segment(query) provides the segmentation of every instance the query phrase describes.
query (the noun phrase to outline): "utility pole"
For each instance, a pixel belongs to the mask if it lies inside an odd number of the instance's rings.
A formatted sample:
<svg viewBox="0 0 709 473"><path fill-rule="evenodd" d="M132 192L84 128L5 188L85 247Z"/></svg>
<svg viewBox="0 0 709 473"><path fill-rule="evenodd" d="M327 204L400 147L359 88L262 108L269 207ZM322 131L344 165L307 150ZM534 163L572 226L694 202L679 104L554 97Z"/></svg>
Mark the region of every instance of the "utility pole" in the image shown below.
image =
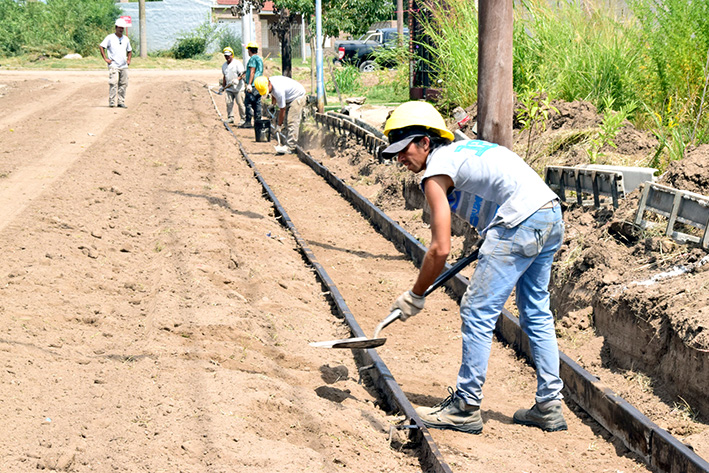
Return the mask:
<svg viewBox="0 0 709 473"><path fill-rule="evenodd" d="M403 0L397 0L397 24L398 46L402 46L404 41L403 28L403 18L404 14L403 9Z"/></svg>
<svg viewBox="0 0 709 473"><path fill-rule="evenodd" d="M513 144L512 133L513 107L513 56L512 52L513 38L513 0L479 0L478 20L479 24L478 91L478 137L483 140L496 143L511 149Z"/></svg>
<svg viewBox="0 0 709 473"><path fill-rule="evenodd" d="M146 9L145 0L139 0L139 24L140 46L140 57L144 59L147 58L147 41L146 18Z"/></svg>

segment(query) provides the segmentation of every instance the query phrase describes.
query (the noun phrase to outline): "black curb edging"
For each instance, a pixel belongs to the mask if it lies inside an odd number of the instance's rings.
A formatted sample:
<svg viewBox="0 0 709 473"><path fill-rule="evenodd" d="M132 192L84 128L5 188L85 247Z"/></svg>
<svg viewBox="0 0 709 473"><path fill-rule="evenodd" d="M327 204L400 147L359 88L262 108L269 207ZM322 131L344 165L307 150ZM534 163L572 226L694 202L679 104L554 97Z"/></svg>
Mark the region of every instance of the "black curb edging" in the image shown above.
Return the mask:
<svg viewBox="0 0 709 473"><path fill-rule="evenodd" d="M628 449L642 457L648 465L661 471L671 473L709 473L709 463L697 455L694 451L653 422L621 397L603 385L599 379L581 367L566 355L560 352L560 373L570 397L596 421L623 442ZM298 156L363 214L381 234L393 242L398 249L406 254L419 266L427 249L405 230L360 194L331 173L327 168L311 158L302 148L298 147ZM531 361L531 354L528 341L515 316L503 309L495 328L496 335ZM458 274L446 284L459 301L468 285L468 279Z"/></svg>
<svg viewBox="0 0 709 473"><path fill-rule="evenodd" d="M410 440L419 446L419 461L424 471L438 473L454 473L445 461L433 439L384 362L379 356L375 349L352 349L353 355L359 365L368 368L367 373L379 391L384 397L385 408L392 411L402 412L414 428L407 428ZM226 122L223 123L225 127L237 141L241 154L250 167L268 199L272 201L277 217L281 224L291 232L305 259L315 270L321 282L328 290L333 303L339 315L343 318L350 328L353 336L358 337L366 336L346 304L344 299L334 283L308 246L275 195L238 139ZM298 146L298 155L302 154L302 149Z"/></svg>

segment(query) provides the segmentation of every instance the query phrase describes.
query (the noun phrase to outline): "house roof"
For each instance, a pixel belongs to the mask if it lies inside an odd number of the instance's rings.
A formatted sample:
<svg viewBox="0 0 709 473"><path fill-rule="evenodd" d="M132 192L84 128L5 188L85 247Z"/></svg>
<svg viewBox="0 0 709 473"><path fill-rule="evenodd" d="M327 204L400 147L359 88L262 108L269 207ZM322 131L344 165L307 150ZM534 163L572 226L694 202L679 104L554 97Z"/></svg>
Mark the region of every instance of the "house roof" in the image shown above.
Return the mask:
<svg viewBox="0 0 709 473"><path fill-rule="evenodd" d="M239 5L241 2L241 0L216 0L216 4L220 6L228 6ZM274 2L272 1L265 1L263 9L262 7L262 11L273 11L274 7Z"/></svg>

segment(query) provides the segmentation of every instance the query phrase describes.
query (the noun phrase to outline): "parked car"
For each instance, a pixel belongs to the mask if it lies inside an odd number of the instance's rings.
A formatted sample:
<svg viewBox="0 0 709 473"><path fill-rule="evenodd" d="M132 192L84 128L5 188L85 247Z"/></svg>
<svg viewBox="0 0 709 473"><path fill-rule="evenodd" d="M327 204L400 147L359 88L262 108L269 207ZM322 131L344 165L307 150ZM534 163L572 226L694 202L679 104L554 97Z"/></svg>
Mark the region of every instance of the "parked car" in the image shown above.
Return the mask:
<svg viewBox="0 0 709 473"><path fill-rule="evenodd" d="M398 33L396 28L377 28L369 31L356 40L340 41L336 41L334 47L337 52L337 56L332 61L356 65L362 72L375 70L376 64L372 53L376 50L382 47L387 47L391 48L396 46ZM409 33L408 28L404 28L405 41L408 41Z"/></svg>

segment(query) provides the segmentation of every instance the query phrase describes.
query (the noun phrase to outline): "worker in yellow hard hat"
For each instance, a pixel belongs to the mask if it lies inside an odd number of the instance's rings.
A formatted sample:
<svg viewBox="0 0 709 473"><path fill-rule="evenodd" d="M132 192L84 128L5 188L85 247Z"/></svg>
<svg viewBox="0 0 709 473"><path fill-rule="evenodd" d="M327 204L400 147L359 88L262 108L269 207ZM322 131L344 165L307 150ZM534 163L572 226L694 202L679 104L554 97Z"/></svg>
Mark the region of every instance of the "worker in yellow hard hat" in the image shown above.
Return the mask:
<svg viewBox="0 0 709 473"><path fill-rule="evenodd" d="M258 45L254 42L249 42L246 46L249 55L249 59L246 66L246 70L245 85L246 89L245 98L245 120L241 127L244 128L249 128L253 127L252 122L252 116L254 121L260 119L262 115L261 96L253 87L254 82L256 78L263 75L263 60L258 54Z"/></svg>
<svg viewBox="0 0 709 473"><path fill-rule="evenodd" d="M426 426L433 428L450 429L476 434L483 430L481 406L494 327L505 303L514 288L521 327L530 340L537 377L535 404L529 409L518 409L513 416L514 423L538 427L546 431L567 430L567 425L562 412L562 381L559 375L559 357L553 316L550 310L548 286L553 259L563 240L564 226L557 196L525 161L510 150L496 144L480 140L452 141L454 136L447 128L443 119L433 106L424 102L407 102L396 108L385 124L385 132L390 144L383 152L384 157L394 158L414 173L423 172L421 185L430 208L431 242L413 287L402 294L393 304L391 310L400 309L402 321L424 309L424 293L443 269L451 247L451 211L474 226L484 238L479 254L477 266L460 306L462 325L462 360L455 389L449 388L449 397L434 407L418 407L417 412ZM502 404L493 408L499 412Z"/></svg>
<svg viewBox="0 0 709 473"><path fill-rule="evenodd" d="M242 123L244 122L245 112L244 95L243 91L244 87L244 67L242 61L234 57L234 50L230 47L226 47L222 50L225 60L222 69L223 76L220 91L225 93L227 117L228 123L234 123L233 106L236 101Z"/></svg>
<svg viewBox="0 0 709 473"><path fill-rule="evenodd" d="M306 92L303 85L291 78L284 76L273 76L269 78L261 76L255 80L254 87L263 96L270 93L272 98L272 104L278 107L279 111L276 121L275 132L280 133L284 124L287 124L285 144L276 146L276 154L295 153L298 140L303 110L307 102Z"/></svg>

